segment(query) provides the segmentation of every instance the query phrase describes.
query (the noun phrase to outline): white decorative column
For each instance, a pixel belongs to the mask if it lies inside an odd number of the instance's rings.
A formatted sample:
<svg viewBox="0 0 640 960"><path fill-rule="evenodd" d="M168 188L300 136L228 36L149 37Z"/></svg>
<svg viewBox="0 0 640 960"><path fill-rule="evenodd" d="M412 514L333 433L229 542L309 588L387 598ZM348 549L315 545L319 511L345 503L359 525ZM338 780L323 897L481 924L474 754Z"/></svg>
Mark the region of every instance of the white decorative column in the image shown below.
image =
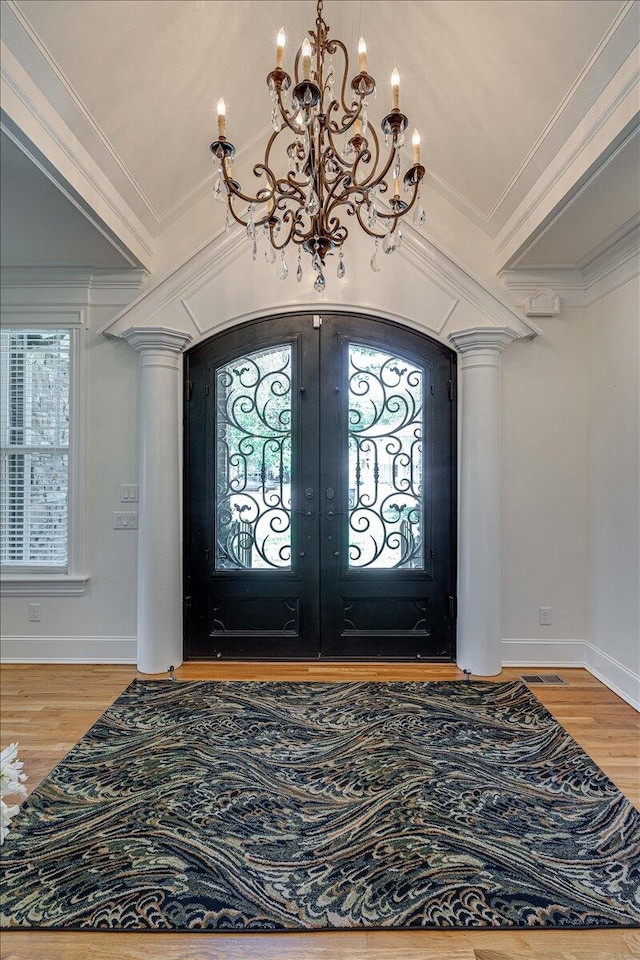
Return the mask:
<svg viewBox="0 0 640 960"><path fill-rule="evenodd" d="M518 334L506 328L471 328L452 333L448 337L461 356L460 367L461 372L459 534L457 646L457 662L460 667L478 675L497 675L501 670L501 404L500 354Z"/></svg>
<svg viewBox="0 0 640 960"><path fill-rule="evenodd" d="M170 665L179 666L183 659L182 631L180 434L181 354L191 335L162 327L137 327L121 334L139 354L139 492L137 646L137 664L140 671L146 673L166 672Z"/></svg>

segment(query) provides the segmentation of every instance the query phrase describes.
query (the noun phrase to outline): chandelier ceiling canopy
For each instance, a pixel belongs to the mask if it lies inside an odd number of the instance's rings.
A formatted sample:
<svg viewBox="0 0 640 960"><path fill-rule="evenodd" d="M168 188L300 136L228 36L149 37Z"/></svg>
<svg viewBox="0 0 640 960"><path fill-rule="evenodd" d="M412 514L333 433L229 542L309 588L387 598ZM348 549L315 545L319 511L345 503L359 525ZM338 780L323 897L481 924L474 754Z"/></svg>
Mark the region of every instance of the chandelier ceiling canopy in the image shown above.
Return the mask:
<svg viewBox="0 0 640 960"><path fill-rule="evenodd" d="M368 116L369 101L376 91L375 79L367 72L367 49L362 37L358 45L359 72L349 81L349 56L344 42L329 37L329 27L323 19L323 0L318 0L315 26L296 53L292 76L284 70L285 34L282 28L277 36L275 68L266 76L272 102L271 122L273 130L266 145L263 161L254 165L253 172L260 183L254 193L244 190L233 176L234 145L226 138L226 107L223 99L218 100L218 136L210 147L219 168L213 195L228 205L226 229L233 219L246 229L255 261L258 253L258 239L262 233L267 243L266 260L275 262L280 251L280 276L285 279L289 271L284 251L292 243L298 246L297 280L302 280L302 249L310 255L316 275L315 290L324 290L326 256L338 253L337 277L345 276L344 245L349 233L348 224L356 222L376 243L370 268L380 270L380 247L389 254L402 243L401 218L414 208L414 219L424 221L425 215L420 203L420 184L426 172L420 161L420 138L417 130L412 131L413 164L401 175L401 156L408 119L400 110L400 78L396 68L391 75L391 109L381 122L385 150Z"/></svg>

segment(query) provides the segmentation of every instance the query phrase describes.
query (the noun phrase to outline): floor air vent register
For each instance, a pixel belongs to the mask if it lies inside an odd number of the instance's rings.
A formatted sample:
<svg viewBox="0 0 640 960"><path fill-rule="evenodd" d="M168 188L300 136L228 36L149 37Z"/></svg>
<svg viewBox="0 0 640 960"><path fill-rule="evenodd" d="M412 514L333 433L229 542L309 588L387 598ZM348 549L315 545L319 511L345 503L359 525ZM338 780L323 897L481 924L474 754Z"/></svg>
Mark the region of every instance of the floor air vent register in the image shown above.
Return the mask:
<svg viewBox="0 0 640 960"><path fill-rule="evenodd" d="M525 675L521 675L520 679L525 683L531 685L537 684L556 685L566 685L566 681L557 675L549 675L527 674Z"/></svg>

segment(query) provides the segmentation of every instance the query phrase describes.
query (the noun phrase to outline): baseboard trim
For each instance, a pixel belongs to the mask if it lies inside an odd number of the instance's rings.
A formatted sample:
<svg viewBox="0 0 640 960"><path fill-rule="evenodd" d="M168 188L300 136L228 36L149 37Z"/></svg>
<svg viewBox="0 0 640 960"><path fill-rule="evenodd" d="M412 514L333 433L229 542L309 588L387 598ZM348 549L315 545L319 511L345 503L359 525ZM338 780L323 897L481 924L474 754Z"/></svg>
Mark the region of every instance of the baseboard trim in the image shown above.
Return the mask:
<svg viewBox="0 0 640 960"><path fill-rule="evenodd" d="M76 663L135 664L137 659L137 638L90 637L1 637L0 642L0 663Z"/></svg>
<svg viewBox="0 0 640 960"><path fill-rule="evenodd" d="M586 641L577 639L573 640L559 640L502 639L502 666L542 666L585 667Z"/></svg>
<svg viewBox="0 0 640 960"><path fill-rule="evenodd" d="M640 713L640 676L603 651L584 640L552 640L502 639L502 666L519 667L577 667L584 668Z"/></svg>
<svg viewBox="0 0 640 960"><path fill-rule="evenodd" d="M640 712L640 676L603 651L587 642L586 647L586 657L585 666L591 674L601 681L620 697Z"/></svg>

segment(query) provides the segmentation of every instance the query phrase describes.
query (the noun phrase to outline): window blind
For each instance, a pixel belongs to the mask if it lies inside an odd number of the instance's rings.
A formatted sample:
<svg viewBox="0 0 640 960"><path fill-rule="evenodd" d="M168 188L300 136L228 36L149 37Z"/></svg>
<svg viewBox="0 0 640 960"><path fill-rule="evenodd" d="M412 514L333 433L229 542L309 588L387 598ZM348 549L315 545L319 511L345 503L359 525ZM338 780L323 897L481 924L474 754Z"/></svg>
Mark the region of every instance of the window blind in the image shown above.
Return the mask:
<svg viewBox="0 0 640 960"><path fill-rule="evenodd" d="M67 568L68 557L70 366L71 332L66 329L39 329L5 328L0 331L0 370L2 374L1 403L1 466L2 486L1 503L2 523L0 556L3 565L16 566Z"/></svg>

